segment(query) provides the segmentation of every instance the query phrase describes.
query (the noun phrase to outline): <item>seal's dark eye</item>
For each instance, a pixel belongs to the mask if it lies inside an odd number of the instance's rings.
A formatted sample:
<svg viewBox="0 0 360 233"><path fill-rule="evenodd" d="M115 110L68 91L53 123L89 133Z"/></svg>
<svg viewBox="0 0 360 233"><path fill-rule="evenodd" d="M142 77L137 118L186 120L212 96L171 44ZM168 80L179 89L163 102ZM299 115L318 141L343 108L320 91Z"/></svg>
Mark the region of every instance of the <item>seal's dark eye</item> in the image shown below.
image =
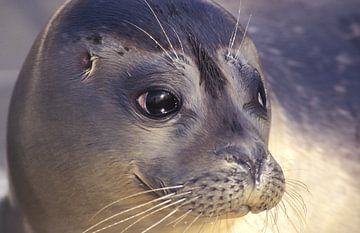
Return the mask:
<svg viewBox="0 0 360 233"><path fill-rule="evenodd" d="M262 83L260 83L258 88L257 95L257 100L261 107L266 110L267 106L267 101L264 87Z"/></svg>
<svg viewBox="0 0 360 233"><path fill-rule="evenodd" d="M179 109L180 103L180 101L171 93L167 91L161 90L152 90L154 91L149 91L139 96L137 100L138 104L141 108L144 111L151 117L158 118L162 118L167 116L175 112Z"/></svg>

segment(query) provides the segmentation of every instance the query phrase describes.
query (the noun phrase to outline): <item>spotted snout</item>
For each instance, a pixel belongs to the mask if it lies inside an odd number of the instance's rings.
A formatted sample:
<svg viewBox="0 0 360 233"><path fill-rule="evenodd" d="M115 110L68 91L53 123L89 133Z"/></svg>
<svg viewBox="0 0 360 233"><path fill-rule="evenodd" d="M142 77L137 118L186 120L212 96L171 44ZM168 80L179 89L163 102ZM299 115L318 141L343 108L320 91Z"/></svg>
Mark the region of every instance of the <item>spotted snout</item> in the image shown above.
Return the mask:
<svg viewBox="0 0 360 233"><path fill-rule="evenodd" d="M285 180L282 170L271 154L263 149L257 149L251 153L247 153L242 149L235 146L228 146L219 149L214 152L214 156L223 161L223 166L215 172L214 171L208 172L204 171L202 175L194 178L185 183L184 188L179 192L185 192L189 191L191 195L187 200L192 200L180 207L184 210L204 216L227 216L240 217L246 215L248 212L257 213L273 208L279 203L283 195L285 187Z"/></svg>

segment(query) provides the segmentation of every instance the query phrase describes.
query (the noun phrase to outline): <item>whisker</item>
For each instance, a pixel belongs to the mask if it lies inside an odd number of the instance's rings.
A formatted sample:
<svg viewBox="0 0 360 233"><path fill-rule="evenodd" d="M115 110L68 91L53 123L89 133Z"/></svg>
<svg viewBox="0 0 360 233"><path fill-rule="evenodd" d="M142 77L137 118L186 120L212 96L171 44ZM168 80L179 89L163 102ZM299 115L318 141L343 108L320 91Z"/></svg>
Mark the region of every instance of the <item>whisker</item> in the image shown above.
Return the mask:
<svg viewBox="0 0 360 233"><path fill-rule="evenodd" d="M309 172L309 169L292 169L294 168L284 169L284 168L281 170L285 173L296 172Z"/></svg>
<svg viewBox="0 0 360 233"><path fill-rule="evenodd" d="M232 229L232 233L236 233L239 231L236 231L240 228L231 227L233 228L230 229ZM232 226L234 226L235 220L231 220L231 222ZM246 224L246 219L245 222Z"/></svg>
<svg viewBox="0 0 360 233"><path fill-rule="evenodd" d="M84 231L82 232L84 233L88 232L98 226L104 223L121 215L136 209L143 207L152 203L160 201L166 199L170 198L170 197L175 195L175 193L172 193L167 195L147 202L136 206L129 209L124 210L107 218L106 218L95 224L91 226L91 227Z"/></svg>
<svg viewBox="0 0 360 233"><path fill-rule="evenodd" d="M288 194L289 196L289 198L285 197L285 199L284 199L290 206L293 210L298 216L303 223L307 222L306 221L306 219L305 212L304 214L301 210L301 203L299 208L299 203L294 198Z"/></svg>
<svg viewBox="0 0 360 233"><path fill-rule="evenodd" d="M144 216L137 220L133 223L126 227L121 233L123 233L130 228L139 222L148 217L162 210L178 204L186 200L186 197L175 202L163 207L152 212ZM178 212L179 208L188 203L200 197L198 195L198 197L191 199L187 201L179 206L174 210L171 212L175 212L171 214L174 214L177 210Z"/></svg>
<svg viewBox="0 0 360 233"><path fill-rule="evenodd" d="M159 191L169 190L174 189L179 189L184 187L181 185L178 186L172 186L163 188L159 188L150 190L144 191L128 196L115 201L107 205L101 209L97 212L95 214L90 220L91 220L97 216L99 214L108 208L116 204L121 202L122 201L132 198L142 195Z"/></svg>
<svg viewBox="0 0 360 233"><path fill-rule="evenodd" d="M200 214L195 218L194 219L187 227L188 228L184 228L186 229L181 233L186 233L191 227L202 215L203 214Z"/></svg>
<svg viewBox="0 0 360 233"><path fill-rule="evenodd" d="M183 45L180 38L178 33L176 32L175 28L170 25L169 24L170 27L173 31L177 38L180 45L181 50L183 54L185 54Z"/></svg>
<svg viewBox="0 0 360 233"><path fill-rule="evenodd" d="M228 52L227 56L231 55L230 54L230 50L233 48L234 42L235 42L238 30L239 23L240 19L241 12L242 0L239 0L239 6L237 19L236 24L231 36L229 43Z"/></svg>
<svg viewBox="0 0 360 233"><path fill-rule="evenodd" d="M102 220L99 222L93 225L85 231L83 233L89 232L91 230L102 224L119 216L126 213L131 211L159 201L160 201L165 199L169 199L167 200L154 206L149 209L132 216L128 218L121 222L119 222L119 224L123 222L127 221L141 215L146 213L158 207L166 204L170 202L172 200L167 198L173 197L177 197L185 195L192 193L190 191L188 192L178 194L172 193L162 197L155 199L139 205L126 210L122 211L107 218Z"/></svg>
<svg viewBox="0 0 360 233"><path fill-rule="evenodd" d="M264 221L264 226L262 230L261 231L262 233L266 233L268 225L268 211L267 209Z"/></svg>
<svg viewBox="0 0 360 233"><path fill-rule="evenodd" d="M143 0L149 8L154 16L160 27L169 44L169 45L173 51L177 59L179 59L179 58L170 40L170 39L165 30L159 19L154 10L148 2L147 0Z"/></svg>
<svg viewBox="0 0 360 233"><path fill-rule="evenodd" d="M243 36L239 47L235 55L235 59L236 58L238 57L238 53L239 53L244 42L247 34L249 25L252 17L252 14L250 14L245 30Z"/></svg>
<svg viewBox="0 0 360 233"><path fill-rule="evenodd" d="M274 219L276 223L278 222L278 218L279 206L276 206L274 209L274 213L275 211L274 216L275 214Z"/></svg>
<svg viewBox="0 0 360 233"><path fill-rule="evenodd" d="M270 210L267 210L269 216L268 221L268 227L271 231L272 233L274 232L271 230L275 229L273 228L274 226L274 223L273 225L274 219L272 213Z"/></svg>
<svg viewBox="0 0 360 233"><path fill-rule="evenodd" d="M298 212L302 214L303 217L305 217L307 212L307 209L304 201L301 196L295 196L299 194L292 192L294 193L289 192L289 190L286 190L285 193L288 196L285 196L285 200L291 201L296 208L297 208Z"/></svg>
<svg viewBox="0 0 360 233"><path fill-rule="evenodd" d="M125 222L142 215L155 209L163 205L165 205L172 201L171 200L167 200L163 202L148 209L137 214L131 216L122 220L116 222L112 224L106 226L102 228L92 232L93 233L95 233L100 232L113 227Z"/></svg>
<svg viewBox="0 0 360 233"><path fill-rule="evenodd" d="M244 222L253 229L259 229L257 228L256 228L252 222L251 222L246 218L244 218Z"/></svg>
<svg viewBox="0 0 360 233"><path fill-rule="evenodd" d="M294 223L290 217L289 218L288 212L286 208L286 206L283 201L284 200L282 200L279 205L280 209L282 210L285 215L287 220L291 225L294 230L298 233L302 232L300 231L302 230L297 228L299 227L296 227ZM300 228L302 227L300 224Z"/></svg>
<svg viewBox="0 0 360 233"><path fill-rule="evenodd" d="M150 33L133 23L130 22L126 20L122 20L125 22L133 26L144 33L160 47L163 52L167 55L172 62L176 62L174 60L168 52Z"/></svg>
<svg viewBox="0 0 360 233"><path fill-rule="evenodd" d="M286 215L287 217L288 223L289 221L295 231L298 233L302 232L301 231L302 225L302 220L300 215L299 217L299 215L292 205L293 204L288 203L290 202L288 201L285 199L284 199L289 205L290 207L299 219L300 220L299 224L300 224L299 228L295 226L295 224L292 220L288 215Z"/></svg>
<svg viewBox="0 0 360 233"><path fill-rule="evenodd" d="M280 205L278 205L285 215L287 219L289 218L286 207L283 200L281 200L279 204Z"/></svg>
<svg viewBox="0 0 360 233"><path fill-rule="evenodd" d="M221 231L221 227L222 221L221 219L218 220L217 229L218 229L217 232L220 232Z"/></svg>
<svg viewBox="0 0 360 233"><path fill-rule="evenodd" d="M278 218L277 210L278 212L277 205L274 210L275 212L274 214L271 210L270 213L270 214L272 221L272 229L276 228L275 229L275 230L277 233L281 233L280 232L277 224Z"/></svg>
<svg viewBox="0 0 360 233"><path fill-rule="evenodd" d="M169 204L154 211L153 211L138 219L134 222L126 227L126 228L121 231L121 233L124 233L125 232L132 227L144 219L158 212L175 205L182 202L186 200L186 198L182 198L184 199L181 199L175 202Z"/></svg>
<svg viewBox="0 0 360 233"><path fill-rule="evenodd" d="M304 200L302 196L294 190L290 190L288 189L284 192L287 193L290 197L291 195L293 199L299 204L303 211L305 216L307 215L307 208Z"/></svg>
<svg viewBox="0 0 360 233"><path fill-rule="evenodd" d="M217 215L214 222L212 233L215 233L216 226L218 222L219 215Z"/></svg>
<svg viewBox="0 0 360 233"><path fill-rule="evenodd" d="M205 221L201 226L198 232L198 233L202 233L206 224Z"/></svg>
<svg viewBox="0 0 360 233"><path fill-rule="evenodd" d="M209 223L214 213L213 212L203 224L202 224L201 228L200 228L198 233L202 233L204 229L205 225Z"/></svg>
<svg viewBox="0 0 360 233"><path fill-rule="evenodd" d="M280 231L278 227L279 212L279 206L276 206L275 209L275 220L274 218L277 230L278 233L280 233Z"/></svg>
<svg viewBox="0 0 360 233"><path fill-rule="evenodd" d="M225 222L226 226L226 230L228 233L230 228L229 225L228 213L226 213L226 221Z"/></svg>
<svg viewBox="0 0 360 233"><path fill-rule="evenodd" d="M231 223L227 223L226 228L226 232L232 233L236 233L238 228L236 228L234 227L235 223L234 225L234 220L230 219L232 220L227 220L229 219L225 220L228 222L228 221Z"/></svg>
<svg viewBox="0 0 360 233"><path fill-rule="evenodd" d="M184 214L174 220L167 224L168 225L174 224L173 227L174 227L184 219L186 218L188 214L192 212L192 210L187 211L185 214Z"/></svg>
<svg viewBox="0 0 360 233"><path fill-rule="evenodd" d="M310 193L310 191L308 187L304 182L297 180L291 179L287 179L286 181L286 185L287 183L288 185L301 188L309 193Z"/></svg>
<svg viewBox="0 0 360 233"><path fill-rule="evenodd" d="M168 218L174 214L179 210L177 209L174 210L164 217L154 224L143 231L141 232L144 233L145 233L149 231L154 228L162 222L166 220Z"/></svg>

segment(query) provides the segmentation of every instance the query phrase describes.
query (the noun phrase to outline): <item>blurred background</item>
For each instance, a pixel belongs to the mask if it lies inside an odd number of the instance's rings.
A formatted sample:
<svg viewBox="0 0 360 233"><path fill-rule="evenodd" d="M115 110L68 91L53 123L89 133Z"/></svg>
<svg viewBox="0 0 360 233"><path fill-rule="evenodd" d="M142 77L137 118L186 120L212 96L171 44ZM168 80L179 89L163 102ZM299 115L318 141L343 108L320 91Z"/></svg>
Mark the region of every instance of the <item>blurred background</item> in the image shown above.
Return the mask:
<svg viewBox="0 0 360 233"><path fill-rule="evenodd" d="M359 175L360 149L360 0L243 0L242 7L241 21L242 25L246 25L249 15L252 14L249 31L260 53L265 70L275 96L298 135L312 140L303 140L301 146L305 150L321 144L323 160L338 158L337 166L342 167L350 175ZM6 192L5 165L5 142L7 111L12 89L16 80L17 75L30 48L37 35L57 8L62 4L64 0L0 0L0 196ZM216 0L235 15L237 15L239 0ZM360 193L360 185L357 180L351 182ZM359 195L353 202L359 207ZM359 224L359 219L355 220Z"/></svg>

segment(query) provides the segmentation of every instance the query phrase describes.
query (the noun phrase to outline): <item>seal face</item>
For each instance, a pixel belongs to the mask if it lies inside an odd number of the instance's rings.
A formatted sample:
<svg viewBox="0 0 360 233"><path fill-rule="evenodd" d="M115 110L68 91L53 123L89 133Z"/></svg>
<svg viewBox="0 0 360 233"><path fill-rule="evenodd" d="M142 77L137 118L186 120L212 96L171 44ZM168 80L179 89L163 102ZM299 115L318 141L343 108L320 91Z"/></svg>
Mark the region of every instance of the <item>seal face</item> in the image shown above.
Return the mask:
<svg viewBox="0 0 360 233"><path fill-rule="evenodd" d="M73 0L69 2L55 15L36 42L24 66L15 89L10 110L8 140L8 155L13 194L29 225L34 232L116 232L120 231L145 232L172 218L181 222L181 216L191 216L194 220L212 217L234 218L271 209L279 203L284 192L284 174L267 149L271 107L266 95L265 83L255 47L231 15L218 6L205 1L182 0L178 1ZM92 223L88 221L96 212L98 216L107 212L111 217ZM136 212L144 206L148 209ZM132 224L128 221L137 218Z"/></svg>

